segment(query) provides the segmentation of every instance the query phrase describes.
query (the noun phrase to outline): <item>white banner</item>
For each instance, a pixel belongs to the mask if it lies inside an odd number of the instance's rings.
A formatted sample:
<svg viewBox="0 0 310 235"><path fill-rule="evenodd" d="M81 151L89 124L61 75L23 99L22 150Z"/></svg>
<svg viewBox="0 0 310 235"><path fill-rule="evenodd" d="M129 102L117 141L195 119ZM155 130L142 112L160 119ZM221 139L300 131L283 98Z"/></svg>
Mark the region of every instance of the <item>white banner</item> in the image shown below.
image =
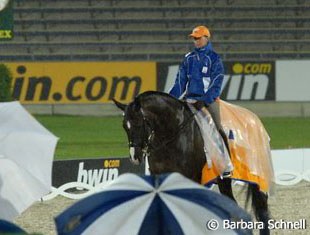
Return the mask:
<svg viewBox="0 0 310 235"><path fill-rule="evenodd" d="M276 61L276 101L310 101L310 76L309 72L310 64L310 60L285 60L281 61Z"/></svg>
<svg viewBox="0 0 310 235"><path fill-rule="evenodd" d="M273 165L275 173L276 183L282 185L293 185L298 183L303 180L310 181L310 148L305 149L300 149L278 150L272 150L272 157Z"/></svg>

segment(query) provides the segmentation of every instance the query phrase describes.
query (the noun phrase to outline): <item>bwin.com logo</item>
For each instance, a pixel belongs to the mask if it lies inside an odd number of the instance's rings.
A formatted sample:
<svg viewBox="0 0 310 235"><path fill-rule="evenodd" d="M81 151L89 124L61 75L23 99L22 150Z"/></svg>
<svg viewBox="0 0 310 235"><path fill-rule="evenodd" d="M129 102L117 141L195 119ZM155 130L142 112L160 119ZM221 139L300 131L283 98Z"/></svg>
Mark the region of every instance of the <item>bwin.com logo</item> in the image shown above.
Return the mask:
<svg viewBox="0 0 310 235"><path fill-rule="evenodd" d="M4 10L6 6L7 6L10 0L0 0L0 11Z"/></svg>

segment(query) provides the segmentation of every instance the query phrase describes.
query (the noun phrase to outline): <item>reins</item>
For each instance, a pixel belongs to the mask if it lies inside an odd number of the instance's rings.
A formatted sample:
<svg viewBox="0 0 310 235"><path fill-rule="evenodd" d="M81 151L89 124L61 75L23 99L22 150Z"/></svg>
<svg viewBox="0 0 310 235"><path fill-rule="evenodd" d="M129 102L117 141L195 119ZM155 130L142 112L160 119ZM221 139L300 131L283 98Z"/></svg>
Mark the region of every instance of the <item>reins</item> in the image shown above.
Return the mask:
<svg viewBox="0 0 310 235"><path fill-rule="evenodd" d="M198 110L194 111L196 112L191 112L190 116L179 125L178 124L177 131L177 132L167 140L163 141L160 145L156 146L152 146L154 145L151 143L152 138L154 134L154 131L152 130L150 135L149 136L147 141L146 146L145 154L149 156L149 149L150 149L156 152L173 142L185 128L193 119L198 112Z"/></svg>

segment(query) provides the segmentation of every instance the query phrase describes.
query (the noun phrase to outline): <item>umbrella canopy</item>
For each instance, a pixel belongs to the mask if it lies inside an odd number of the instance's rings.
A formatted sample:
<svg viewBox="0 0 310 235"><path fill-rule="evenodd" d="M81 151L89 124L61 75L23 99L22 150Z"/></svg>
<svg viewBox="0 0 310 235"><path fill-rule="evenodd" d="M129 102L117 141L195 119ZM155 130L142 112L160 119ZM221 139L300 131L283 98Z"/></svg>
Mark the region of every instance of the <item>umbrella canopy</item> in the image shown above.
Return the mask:
<svg viewBox="0 0 310 235"><path fill-rule="evenodd" d="M16 225L8 221L2 220L0 220L0 234L11 234L9 235L17 234L22 235L27 234L23 229Z"/></svg>
<svg viewBox="0 0 310 235"><path fill-rule="evenodd" d="M35 201L39 200L41 197L49 192L51 187L51 174L53 157L58 138L51 133L38 122L21 106L19 102L6 102L0 104L0 219L4 219L12 221L15 217L31 205Z"/></svg>
<svg viewBox="0 0 310 235"><path fill-rule="evenodd" d="M224 220L235 221L251 221L250 216L233 201L226 197L207 189L177 173L155 176L139 176L130 173L122 175L110 184L104 188L102 192L92 195L78 202L66 210L55 219L58 234L109 234L113 235L122 234L146 234L150 235L181 234L251 234L250 230L239 230L223 229L223 224Z"/></svg>

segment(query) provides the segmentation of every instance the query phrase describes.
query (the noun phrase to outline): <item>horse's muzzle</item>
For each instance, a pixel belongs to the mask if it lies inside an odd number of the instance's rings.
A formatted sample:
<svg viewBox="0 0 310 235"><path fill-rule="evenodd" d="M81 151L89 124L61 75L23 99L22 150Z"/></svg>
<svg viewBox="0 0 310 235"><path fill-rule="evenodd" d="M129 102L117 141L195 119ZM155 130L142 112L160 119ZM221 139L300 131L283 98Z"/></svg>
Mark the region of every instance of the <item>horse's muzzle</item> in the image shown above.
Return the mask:
<svg viewBox="0 0 310 235"><path fill-rule="evenodd" d="M133 164L137 165L141 164L142 160L142 154L143 156L142 148L140 147L130 147L129 151L130 153L130 159Z"/></svg>

